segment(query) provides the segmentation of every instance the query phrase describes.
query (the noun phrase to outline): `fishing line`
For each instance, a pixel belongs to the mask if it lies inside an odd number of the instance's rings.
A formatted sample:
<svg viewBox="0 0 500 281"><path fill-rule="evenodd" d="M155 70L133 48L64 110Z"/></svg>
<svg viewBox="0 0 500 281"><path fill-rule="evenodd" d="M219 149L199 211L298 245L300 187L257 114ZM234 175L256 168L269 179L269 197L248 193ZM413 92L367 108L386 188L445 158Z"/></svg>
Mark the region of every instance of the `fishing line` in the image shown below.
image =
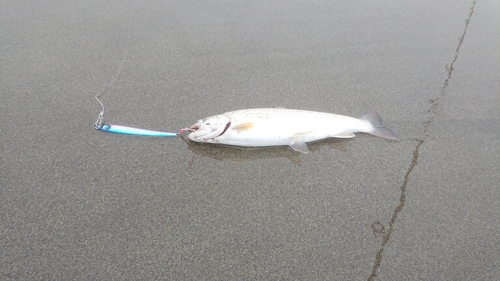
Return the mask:
<svg viewBox="0 0 500 281"><path fill-rule="evenodd" d="M128 53L128 47L130 39L130 31L132 23L133 13L133 6L131 6L129 18L129 22L127 32L127 36L123 53L123 56L121 61L117 72L115 76L108 85L103 87L100 92L96 94L94 98L96 99L99 104L101 108L95 123L94 124L94 129L99 130L106 132L131 135L146 136L171 137L177 136L178 133L165 132L149 130L142 129L119 125L111 124L103 124L104 120L104 111L105 111L103 103L98 98L105 90L107 88L109 89L118 79L121 73L124 63L126 57Z"/></svg>

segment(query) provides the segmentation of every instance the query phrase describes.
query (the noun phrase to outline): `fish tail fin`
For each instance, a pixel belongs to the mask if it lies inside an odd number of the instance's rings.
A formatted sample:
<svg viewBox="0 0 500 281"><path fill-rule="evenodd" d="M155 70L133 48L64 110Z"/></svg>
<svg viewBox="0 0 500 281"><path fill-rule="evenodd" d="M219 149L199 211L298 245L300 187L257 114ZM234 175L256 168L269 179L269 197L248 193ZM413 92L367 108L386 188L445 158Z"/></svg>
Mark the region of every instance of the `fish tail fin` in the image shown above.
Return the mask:
<svg viewBox="0 0 500 281"><path fill-rule="evenodd" d="M375 111L371 111L362 117L361 119L370 123L373 129L367 133L383 138L391 139L395 140L399 140L398 136L394 133L388 128L383 125L382 120L378 113Z"/></svg>

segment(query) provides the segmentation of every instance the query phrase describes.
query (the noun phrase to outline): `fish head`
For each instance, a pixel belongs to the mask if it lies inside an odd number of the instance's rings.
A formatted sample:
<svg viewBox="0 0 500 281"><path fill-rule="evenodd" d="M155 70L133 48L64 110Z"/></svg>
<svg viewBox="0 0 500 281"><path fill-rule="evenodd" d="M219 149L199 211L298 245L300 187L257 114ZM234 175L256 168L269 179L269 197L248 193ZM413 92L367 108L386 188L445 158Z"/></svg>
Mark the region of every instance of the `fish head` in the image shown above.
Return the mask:
<svg viewBox="0 0 500 281"><path fill-rule="evenodd" d="M224 133L228 129L231 124L231 120L229 116L223 115L217 115L198 120L195 124L187 129L192 132L187 137L193 141L200 142L210 142Z"/></svg>

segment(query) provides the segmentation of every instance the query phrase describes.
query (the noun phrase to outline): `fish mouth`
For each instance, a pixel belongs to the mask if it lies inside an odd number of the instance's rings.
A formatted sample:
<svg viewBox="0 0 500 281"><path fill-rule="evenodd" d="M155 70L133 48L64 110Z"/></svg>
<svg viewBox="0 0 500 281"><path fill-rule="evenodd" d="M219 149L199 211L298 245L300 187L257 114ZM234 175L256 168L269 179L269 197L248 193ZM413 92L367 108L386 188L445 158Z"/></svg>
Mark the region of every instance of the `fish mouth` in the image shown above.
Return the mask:
<svg viewBox="0 0 500 281"><path fill-rule="evenodd" d="M200 129L200 125L198 124L196 124L186 129L189 130L187 131L193 132L199 129Z"/></svg>
<svg viewBox="0 0 500 281"><path fill-rule="evenodd" d="M199 128L200 130L200 125L198 124L196 124L192 126L187 128L181 129L179 132L179 134L181 134L187 131L192 132L194 132L198 130Z"/></svg>

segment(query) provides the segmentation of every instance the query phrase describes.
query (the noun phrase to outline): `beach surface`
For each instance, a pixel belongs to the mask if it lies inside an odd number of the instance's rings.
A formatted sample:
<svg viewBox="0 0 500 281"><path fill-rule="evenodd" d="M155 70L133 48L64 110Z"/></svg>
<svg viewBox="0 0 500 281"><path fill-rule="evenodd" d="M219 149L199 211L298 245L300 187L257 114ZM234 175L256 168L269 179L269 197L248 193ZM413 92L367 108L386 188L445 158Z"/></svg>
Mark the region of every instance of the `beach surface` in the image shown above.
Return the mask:
<svg viewBox="0 0 500 281"><path fill-rule="evenodd" d="M497 0L394 1L297 1L276 2L262 1L58 1L51 0L40 2L2 1L0 12L0 134L2 148L0 162L0 280L495 280L500 274L500 4ZM94 96L98 94L105 108L104 122L140 128L176 132L201 118L239 109L279 106L359 117L374 109L401 141L387 140L361 133L352 139L331 139L309 144L310 154L300 154L287 147L249 149L194 143L180 137L166 138L117 135L93 129L100 107Z"/></svg>

